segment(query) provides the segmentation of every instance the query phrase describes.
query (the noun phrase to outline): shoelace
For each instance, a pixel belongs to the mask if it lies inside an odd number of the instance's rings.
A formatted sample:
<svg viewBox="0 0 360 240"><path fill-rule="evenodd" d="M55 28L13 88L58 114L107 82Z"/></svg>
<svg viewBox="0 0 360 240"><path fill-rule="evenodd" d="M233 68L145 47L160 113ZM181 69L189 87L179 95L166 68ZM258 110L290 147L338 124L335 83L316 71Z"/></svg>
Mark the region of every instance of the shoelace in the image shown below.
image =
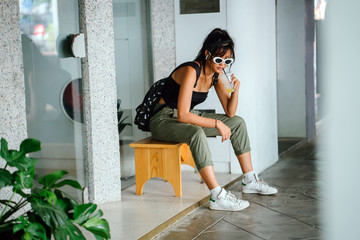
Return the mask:
<svg viewBox="0 0 360 240"><path fill-rule="evenodd" d="M258 179L255 181L252 182L256 185L255 186L257 189L262 191L267 190L270 188L269 184L262 179Z"/></svg>
<svg viewBox="0 0 360 240"><path fill-rule="evenodd" d="M225 197L225 199L227 199L231 201L232 202L237 203L241 202L241 199L238 198L229 191L228 191Z"/></svg>

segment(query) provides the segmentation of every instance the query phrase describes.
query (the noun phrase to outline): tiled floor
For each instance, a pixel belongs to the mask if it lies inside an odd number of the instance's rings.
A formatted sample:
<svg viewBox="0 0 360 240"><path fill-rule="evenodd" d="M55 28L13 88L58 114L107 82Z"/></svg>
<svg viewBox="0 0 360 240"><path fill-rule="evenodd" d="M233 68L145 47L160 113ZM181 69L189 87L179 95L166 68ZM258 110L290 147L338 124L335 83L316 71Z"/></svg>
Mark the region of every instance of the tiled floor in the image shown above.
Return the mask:
<svg viewBox="0 0 360 240"><path fill-rule="evenodd" d="M321 231L318 210L321 205L317 183L317 166L315 142L303 144L300 148L293 150L282 156L278 163L266 170L260 176L270 183L276 186L279 190L278 194L271 196L263 196L248 194L241 194L240 190L240 182L237 182L228 189L234 194L250 201L251 206L242 211L238 212L211 211L205 206L198 208L177 222L155 237L156 240L170 240L205 239L209 240L214 239L282 239L321 239Z"/></svg>

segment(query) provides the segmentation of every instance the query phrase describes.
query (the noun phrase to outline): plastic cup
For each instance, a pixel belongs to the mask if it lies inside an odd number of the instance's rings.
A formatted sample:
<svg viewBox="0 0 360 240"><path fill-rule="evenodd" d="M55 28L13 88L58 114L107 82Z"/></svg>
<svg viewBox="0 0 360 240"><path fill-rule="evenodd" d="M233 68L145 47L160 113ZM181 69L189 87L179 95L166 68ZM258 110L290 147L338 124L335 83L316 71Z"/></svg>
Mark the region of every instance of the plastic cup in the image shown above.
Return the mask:
<svg viewBox="0 0 360 240"><path fill-rule="evenodd" d="M231 72L227 73L224 71L223 70L223 74L220 75L219 78L224 85L228 93L232 93L234 90L232 82L231 84L232 75L231 77L232 73Z"/></svg>

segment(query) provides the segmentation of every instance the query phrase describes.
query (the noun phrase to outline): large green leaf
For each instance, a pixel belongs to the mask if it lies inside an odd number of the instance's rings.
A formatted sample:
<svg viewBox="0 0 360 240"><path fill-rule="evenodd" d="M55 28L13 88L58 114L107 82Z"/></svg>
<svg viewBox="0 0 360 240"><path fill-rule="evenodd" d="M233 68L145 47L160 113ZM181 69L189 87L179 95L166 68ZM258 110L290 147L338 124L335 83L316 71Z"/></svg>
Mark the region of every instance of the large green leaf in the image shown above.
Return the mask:
<svg viewBox="0 0 360 240"><path fill-rule="evenodd" d="M22 239L38 239L45 240L47 239L46 232L45 228L40 224L35 222L30 222L29 219L24 217L24 216L17 217L18 223L13 226L13 232L14 234L19 231L23 229L24 233L22 237Z"/></svg>
<svg viewBox="0 0 360 240"><path fill-rule="evenodd" d="M41 150L41 145L40 141L39 141L35 139L28 138L23 141L22 142L20 146L20 151L25 153L29 153L39 151Z"/></svg>
<svg viewBox="0 0 360 240"><path fill-rule="evenodd" d="M27 153L38 151L41 149L40 146L40 141L33 139L26 139L21 143L19 151L15 150L8 150L8 144L6 140L2 138L1 141L1 149L0 153L1 157L5 159L6 160L8 165L14 167L18 168L21 171L29 171L34 168L35 164L36 164L37 160L26 156Z"/></svg>
<svg viewBox="0 0 360 240"><path fill-rule="evenodd" d="M15 150L10 150L9 153L10 153L10 157L7 161L8 165L14 167L18 168L21 171L27 172L33 170L37 162L37 159L32 158L28 157L23 153Z"/></svg>
<svg viewBox="0 0 360 240"><path fill-rule="evenodd" d="M37 188L35 189L34 190L34 195L35 193L39 196L37 197L41 197L44 198L47 202L48 204L53 205L51 204L56 204L57 202L57 198L56 194L51 191L47 189L41 189Z"/></svg>
<svg viewBox="0 0 360 240"><path fill-rule="evenodd" d="M80 204L76 206L75 205L74 212L74 216L73 214L74 221L81 225L82 224L90 218L90 217L95 211L97 207L97 205L92 203L89 203L85 204Z"/></svg>
<svg viewBox="0 0 360 240"><path fill-rule="evenodd" d="M86 229L94 234L97 239L109 239L110 237L110 231L108 223L105 219L100 219L100 218L103 214L101 210L100 210L96 212L95 211L97 207L97 205L92 203L88 203L86 204L82 204L75 206L74 211L74 221L82 226ZM92 214L95 212L93 216Z"/></svg>
<svg viewBox="0 0 360 240"><path fill-rule="evenodd" d="M23 168L20 164L20 168L16 165L18 165L18 160L25 157L25 154L19 151L15 150L8 150L7 154L7 158L4 158L7 162L9 166L16 167L20 169L18 170L25 170L25 168Z"/></svg>
<svg viewBox="0 0 360 240"><path fill-rule="evenodd" d="M4 169L0 169L0 189L6 186L7 186L11 185L12 181L13 178L11 174L8 170Z"/></svg>
<svg viewBox="0 0 360 240"><path fill-rule="evenodd" d="M21 216L17 218L18 223L13 226L13 233L15 233L25 228L28 222L28 219L25 219L24 216Z"/></svg>
<svg viewBox="0 0 360 240"><path fill-rule="evenodd" d="M97 239L99 239L99 237L106 239L110 239L110 230L108 222L104 219L101 219L97 217L93 217L83 224L82 225L83 227L94 234Z"/></svg>
<svg viewBox="0 0 360 240"><path fill-rule="evenodd" d="M8 148L8 144L6 140L3 138L1 138L1 146L0 155L3 159L8 160L9 156Z"/></svg>
<svg viewBox="0 0 360 240"><path fill-rule="evenodd" d="M28 217L30 222L32 222L40 224L44 227L47 237L49 240L51 237L51 228L44 223L42 219L37 213L33 211L29 211L28 213L27 211L27 215Z"/></svg>
<svg viewBox="0 0 360 240"><path fill-rule="evenodd" d="M85 240L85 238L81 232L75 225L70 222L67 222L66 225L60 226L55 230L54 235L55 239L58 240L63 240L67 239L76 240Z"/></svg>
<svg viewBox="0 0 360 240"><path fill-rule="evenodd" d="M12 176L13 178L13 191L18 192L22 190L22 189L31 188L33 187L33 181L34 169L31 170L26 172L27 171L17 171L13 172Z"/></svg>
<svg viewBox="0 0 360 240"><path fill-rule="evenodd" d="M43 177L39 179L39 183L43 185L44 185L44 187L49 189L52 188L53 184L55 184L56 181L60 179L68 173L69 172L62 170L58 170L60 171L56 171L50 174L46 175Z"/></svg>
<svg viewBox="0 0 360 240"><path fill-rule="evenodd" d="M52 205L44 201L43 200L43 199L38 197L32 196L29 200L31 203L32 208L34 212L38 215L39 215L46 225L52 228L57 228L60 226L64 225L68 222L68 218L66 213L59 207L55 205Z"/></svg>
<svg viewBox="0 0 360 240"><path fill-rule="evenodd" d="M30 234L32 238L30 239L38 239L45 240L47 239L46 232L45 228L40 224L38 223L29 222L29 223L25 230L25 233L29 233Z"/></svg>
<svg viewBox="0 0 360 240"><path fill-rule="evenodd" d="M52 185L52 188L59 188L63 186L68 185L80 190L82 189L81 185L77 182L79 181L67 179L65 180L64 180Z"/></svg>
<svg viewBox="0 0 360 240"><path fill-rule="evenodd" d="M30 170L34 169L35 166L38 160L30 157L28 157L24 155L23 157L19 157L18 159L18 163L23 167L24 167L26 171L30 171Z"/></svg>
<svg viewBox="0 0 360 240"><path fill-rule="evenodd" d="M77 202L65 193L57 189L56 188L54 192L56 195L58 200L56 204L58 206L65 212L66 212L71 219L73 219L73 214L71 213L70 215L69 211L73 212L74 207L79 204Z"/></svg>

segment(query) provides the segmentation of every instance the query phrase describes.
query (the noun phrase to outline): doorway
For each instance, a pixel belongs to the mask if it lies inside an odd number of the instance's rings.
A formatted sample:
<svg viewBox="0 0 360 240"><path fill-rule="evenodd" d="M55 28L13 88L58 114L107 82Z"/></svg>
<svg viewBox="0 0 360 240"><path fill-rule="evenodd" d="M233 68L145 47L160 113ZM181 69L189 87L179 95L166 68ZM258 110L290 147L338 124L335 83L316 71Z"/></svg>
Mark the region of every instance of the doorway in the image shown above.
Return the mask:
<svg viewBox="0 0 360 240"><path fill-rule="evenodd" d="M115 52L116 75L118 106L119 138L122 184L122 190L135 183L135 165L134 150L129 147L129 143L139 140L147 136L148 134L139 130L133 123L135 115L135 109L141 102L151 82L153 82L151 71L150 50L148 36L149 36L148 17L149 5L148 1L136 0L113 0L114 32Z"/></svg>

